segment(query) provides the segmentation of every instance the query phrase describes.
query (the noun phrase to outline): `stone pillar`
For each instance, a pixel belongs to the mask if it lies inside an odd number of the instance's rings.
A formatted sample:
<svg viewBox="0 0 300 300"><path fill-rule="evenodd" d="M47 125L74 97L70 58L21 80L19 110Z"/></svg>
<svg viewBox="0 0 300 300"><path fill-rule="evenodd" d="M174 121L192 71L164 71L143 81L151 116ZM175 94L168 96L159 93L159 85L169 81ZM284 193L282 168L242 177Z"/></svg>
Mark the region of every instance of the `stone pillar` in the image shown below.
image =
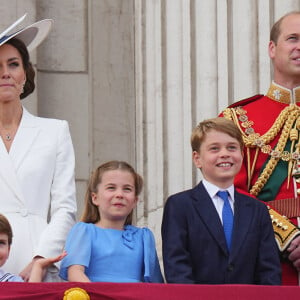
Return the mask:
<svg viewBox="0 0 300 300"><path fill-rule="evenodd" d="M257 20L257 1L243 1L233 0L230 9L231 17L231 32L232 36L231 41L231 50L230 54L232 66L231 72L233 79L232 83L233 89L233 93L229 102L233 102L244 98L249 97L258 91L258 66L257 61L258 57ZM250 10L252 14L249 14Z"/></svg>
<svg viewBox="0 0 300 300"><path fill-rule="evenodd" d="M135 107L135 89L134 66L134 0L113 0L107 1L91 0L89 8L89 37L90 57L89 61L90 65L90 85L92 96L92 108L90 112L90 116L92 120L91 132L92 136L92 147L91 151L93 168L104 162L115 159L124 160L135 166L136 158L135 135L135 118L136 114Z"/></svg>
<svg viewBox="0 0 300 300"><path fill-rule="evenodd" d="M189 20L190 16L189 1L174 0L170 1L141 1L135 0L135 40L136 50L135 63L136 69L137 133L137 165L145 180L145 185L143 201L138 204L137 217L139 225L146 225L152 229L155 235L159 254L161 249L160 228L164 202L169 194L183 189L187 186L192 184L192 166L189 143L189 139L191 128L191 109L190 36L190 25Z"/></svg>
<svg viewBox="0 0 300 300"><path fill-rule="evenodd" d="M162 11L160 1L135 1L135 47L136 101L136 117L137 140L136 144L137 156L137 168L145 180L143 195L140 200L137 207L137 220L139 225L144 226L149 226L153 231L156 237L156 241L159 249L161 248L160 233L160 227L163 205L164 183L164 167L163 126L164 121L163 114L162 81L162 28L161 15Z"/></svg>
<svg viewBox="0 0 300 300"><path fill-rule="evenodd" d="M191 118L192 101L191 100L191 50L190 1L172 0L165 1L163 14L164 26L164 41L163 39L164 49L163 73L162 75L164 87L163 99L164 107L164 130L163 134L164 140L164 151L166 155L165 161L166 165L165 173L166 185L165 189L168 195L180 191L184 189L192 184L192 168L190 144L189 143L192 125Z"/></svg>

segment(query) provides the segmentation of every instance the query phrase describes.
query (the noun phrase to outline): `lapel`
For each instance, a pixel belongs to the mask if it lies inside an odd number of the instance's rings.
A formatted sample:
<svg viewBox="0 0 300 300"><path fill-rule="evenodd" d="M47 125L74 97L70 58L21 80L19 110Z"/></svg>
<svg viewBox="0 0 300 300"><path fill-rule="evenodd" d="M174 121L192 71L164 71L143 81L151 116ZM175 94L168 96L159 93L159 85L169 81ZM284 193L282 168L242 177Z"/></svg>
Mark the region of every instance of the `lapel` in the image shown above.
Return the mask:
<svg viewBox="0 0 300 300"><path fill-rule="evenodd" d="M228 255L228 252L224 232L223 227L218 214L214 205L209 195L201 182L192 191L192 196L194 205L197 212L210 233L225 255Z"/></svg>
<svg viewBox="0 0 300 300"><path fill-rule="evenodd" d="M22 117L21 122L13 142L9 153L8 153L2 140L0 142L0 176L10 189L15 195L17 199L24 203L24 198L20 183L17 174L17 170L28 151L31 145L37 134L37 129L33 129L34 117L27 112L25 108L23 108L23 113Z"/></svg>
<svg viewBox="0 0 300 300"><path fill-rule="evenodd" d="M252 200L239 193L235 189L235 206L234 223L232 239L232 243L230 256L233 258L239 254L240 249L243 245L249 229L253 214L252 209L253 211L253 207L251 204ZM252 201L257 201L256 199Z"/></svg>
<svg viewBox="0 0 300 300"><path fill-rule="evenodd" d="M23 113L21 121L10 151L10 155L12 162L13 160L14 167L17 172L22 162L30 150L32 145L36 139L40 129L36 125L36 117L32 115L23 107Z"/></svg>
<svg viewBox="0 0 300 300"><path fill-rule="evenodd" d="M1 165L0 172L0 176L3 180L3 184L5 184L9 187L13 194L15 194L16 198L22 202L24 202L23 195L18 180L15 170L14 165L8 152L7 151L2 139L0 139L0 167ZM7 196L9 195L4 195Z"/></svg>

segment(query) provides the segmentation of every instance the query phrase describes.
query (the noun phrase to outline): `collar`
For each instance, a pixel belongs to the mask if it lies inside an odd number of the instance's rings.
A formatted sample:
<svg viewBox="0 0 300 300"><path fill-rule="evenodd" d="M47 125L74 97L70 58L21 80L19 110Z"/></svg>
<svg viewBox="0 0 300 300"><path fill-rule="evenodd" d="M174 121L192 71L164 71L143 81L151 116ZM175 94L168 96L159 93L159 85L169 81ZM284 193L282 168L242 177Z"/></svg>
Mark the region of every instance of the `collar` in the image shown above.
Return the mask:
<svg viewBox="0 0 300 300"><path fill-rule="evenodd" d="M289 104L293 104L297 102L300 102L300 86L296 87L292 89L288 89L284 87L279 85L273 81L272 82L266 95L268 97L271 99L281 103Z"/></svg>
<svg viewBox="0 0 300 300"><path fill-rule="evenodd" d="M211 183L204 179L203 178L202 182L208 193L211 198L215 197L217 192L221 190L227 190L229 194L232 201L233 203L234 201L234 186L233 184L227 188L226 189L220 188L217 186Z"/></svg>

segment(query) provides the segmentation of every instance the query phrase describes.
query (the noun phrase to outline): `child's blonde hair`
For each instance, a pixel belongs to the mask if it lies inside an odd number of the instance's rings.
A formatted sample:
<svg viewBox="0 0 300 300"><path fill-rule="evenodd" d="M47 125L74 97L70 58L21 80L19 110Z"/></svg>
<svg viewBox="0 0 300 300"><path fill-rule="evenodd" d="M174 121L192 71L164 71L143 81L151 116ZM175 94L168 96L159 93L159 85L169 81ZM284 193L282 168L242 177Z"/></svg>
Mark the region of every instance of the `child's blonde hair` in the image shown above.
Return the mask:
<svg viewBox="0 0 300 300"><path fill-rule="evenodd" d="M244 145L242 135L239 129L233 122L222 117L216 117L218 118L213 118L205 120L201 122L193 129L191 137L191 146L193 151L199 152L200 150L201 145L203 142L206 136L207 132L213 130L224 133L228 134L228 135L237 140L240 145L241 150L243 149Z"/></svg>
<svg viewBox="0 0 300 300"><path fill-rule="evenodd" d="M0 233L2 234L6 234L8 237L8 241L9 247L12 243L12 239L13 235L11 226L8 220L4 215L0 214Z"/></svg>
<svg viewBox="0 0 300 300"><path fill-rule="evenodd" d="M98 222L101 218L99 211L97 206L93 204L92 199L92 193L97 193L99 183L101 183L103 175L105 172L113 170L119 170L126 171L132 174L134 179L135 189L135 195L138 196L141 192L143 185L143 180L141 176L135 171L133 167L126 162L114 160L115 161L110 161L103 164L98 167L91 175L87 191L85 197L85 206L83 214L80 220L87 223L94 223ZM129 225L132 224L132 218L133 210L126 218L125 225Z"/></svg>

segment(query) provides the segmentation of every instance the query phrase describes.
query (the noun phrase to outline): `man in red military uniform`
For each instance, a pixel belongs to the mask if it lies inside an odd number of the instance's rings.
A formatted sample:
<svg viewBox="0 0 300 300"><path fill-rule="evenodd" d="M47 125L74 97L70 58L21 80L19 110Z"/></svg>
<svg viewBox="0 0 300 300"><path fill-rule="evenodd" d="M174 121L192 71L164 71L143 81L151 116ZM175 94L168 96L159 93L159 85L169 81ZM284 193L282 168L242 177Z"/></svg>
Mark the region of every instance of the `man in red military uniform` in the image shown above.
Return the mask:
<svg viewBox="0 0 300 300"><path fill-rule="evenodd" d="M240 128L246 145L243 166L236 179L235 185L239 188L245 190L266 203L271 207L270 212L277 243L282 254L282 285L299 285L298 271L300 271L300 231L298 227L300 219L300 82L300 12L292 12L284 16L273 25L270 36L269 49L269 55L272 60L274 71L274 79L266 95L259 95L235 103L223 111L223 116L234 121Z"/></svg>

